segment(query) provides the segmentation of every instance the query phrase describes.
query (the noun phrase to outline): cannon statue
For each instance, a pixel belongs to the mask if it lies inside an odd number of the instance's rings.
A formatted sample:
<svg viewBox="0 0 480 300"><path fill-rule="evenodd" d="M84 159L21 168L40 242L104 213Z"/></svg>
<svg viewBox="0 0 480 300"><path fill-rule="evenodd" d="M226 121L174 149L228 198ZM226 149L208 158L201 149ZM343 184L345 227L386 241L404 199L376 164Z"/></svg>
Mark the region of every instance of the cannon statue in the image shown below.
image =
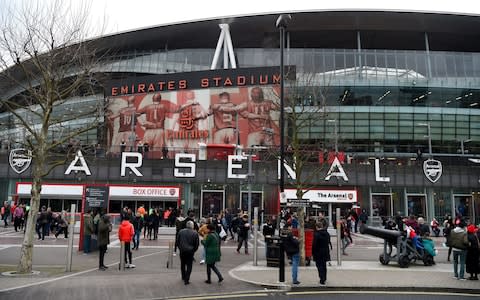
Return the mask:
<svg viewBox="0 0 480 300"><path fill-rule="evenodd" d="M414 263L418 260L423 262L425 266L430 266L434 264L433 254L425 250L421 240L413 240L408 238L405 233L401 231L370 227L364 224L360 228L360 232L363 234L367 234L384 239L384 245L383 252L379 257L380 264L387 265L391 261L396 259L401 268L407 268L410 263ZM396 248L396 252L393 256L393 248Z"/></svg>

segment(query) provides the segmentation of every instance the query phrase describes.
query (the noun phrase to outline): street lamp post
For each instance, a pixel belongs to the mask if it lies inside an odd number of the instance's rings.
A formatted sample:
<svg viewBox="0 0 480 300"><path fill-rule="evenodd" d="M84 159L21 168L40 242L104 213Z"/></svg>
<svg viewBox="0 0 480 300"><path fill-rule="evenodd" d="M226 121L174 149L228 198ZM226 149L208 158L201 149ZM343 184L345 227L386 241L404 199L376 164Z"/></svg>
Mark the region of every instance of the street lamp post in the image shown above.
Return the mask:
<svg viewBox="0 0 480 300"><path fill-rule="evenodd" d="M284 132L285 128L284 123L284 61L285 36L285 32L291 17L289 14L283 14L278 17L276 23L276 27L279 28L280 34L280 117L279 121L280 131L280 180L279 185L281 198L284 196L284 170L283 163L284 165L285 155L284 151L285 149ZM279 270L279 282L285 282L285 263L284 259L283 246L281 242L280 245ZM276 222L280 223L280 217Z"/></svg>
<svg viewBox="0 0 480 300"><path fill-rule="evenodd" d="M426 126L427 128L428 136L427 134L429 146L429 157L432 158L432 145L431 132L431 128L430 123L420 123L417 125L422 126Z"/></svg>
<svg viewBox="0 0 480 300"><path fill-rule="evenodd" d="M471 139L465 139L467 140L460 139L462 140L458 140L460 141L461 149L461 154L464 155L465 153L465 143L467 143L471 141Z"/></svg>

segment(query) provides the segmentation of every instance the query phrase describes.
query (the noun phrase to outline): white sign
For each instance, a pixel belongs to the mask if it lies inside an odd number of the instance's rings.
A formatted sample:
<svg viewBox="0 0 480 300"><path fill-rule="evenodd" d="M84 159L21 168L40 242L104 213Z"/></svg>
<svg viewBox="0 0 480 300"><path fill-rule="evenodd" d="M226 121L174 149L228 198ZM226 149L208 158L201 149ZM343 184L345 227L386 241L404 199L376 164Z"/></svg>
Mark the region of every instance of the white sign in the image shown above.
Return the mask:
<svg viewBox="0 0 480 300"><path fill-rule="evenodd" d="M307 199L311 202L336 203L354 203L358 201L357 194L357 190L333 190L315 189L311 189L313 190L306 191L303 196L303 199ZM285 189L286 200L280 199L281 203L287 203L286 199L296 199L296 195L297 189Z"/></svg>
<svg viewBox="0 0 480 300"><path fill-rule="evenodd" d="M157 187L151 186L153 187L145 186L110 186L109 194L110 198L115 197L124 197L124 199L128 199L128 197L136 197L159 198L179 198L180 193L180 189L177 187Z"/></svg>
<svg viewBox="0 0 480 300"><path fill-rule="evenodd" d="M79 196L74 198L82 199L83 191L84 187L85 186L81 185L46 184L42 184L42 188L41 193L42 196L51 195L61 195L67 198L72 198L68 196ZM17 194L22 195L26 195L31 196L31 191L32 185L29 183L19 183L17 186Z"/></svg>
<svg viewBox="0 0 480 300"><path fill-rule="evenodd" d="M10 151L9 159L9 163L11 167L16 173L20 174L27 170L31 163L32 157L32 151L21 148L18 148L20 149L14 149Z"/></svg>
<svg viewBox="0 0 480 300"><path fill-rule="evenodd" d="M433 183L437 182L440 178L442 174L442 164L440 161L432 159L426 159L428 160L424 161L423 168L425 176Z"/></svg>

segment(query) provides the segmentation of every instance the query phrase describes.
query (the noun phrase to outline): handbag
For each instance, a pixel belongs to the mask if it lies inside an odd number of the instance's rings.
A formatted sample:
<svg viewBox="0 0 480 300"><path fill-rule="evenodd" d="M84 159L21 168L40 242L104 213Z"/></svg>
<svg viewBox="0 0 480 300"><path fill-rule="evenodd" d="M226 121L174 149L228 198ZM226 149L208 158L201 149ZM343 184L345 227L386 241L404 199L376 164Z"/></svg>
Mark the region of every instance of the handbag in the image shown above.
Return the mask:
<svg viewBox="0 0 480 300"><path fill-rule="evenodd" d="M223 227L222 227L220 232L219 235L221 239L222 237L222 239L227 236L227 234Z"/></svg>

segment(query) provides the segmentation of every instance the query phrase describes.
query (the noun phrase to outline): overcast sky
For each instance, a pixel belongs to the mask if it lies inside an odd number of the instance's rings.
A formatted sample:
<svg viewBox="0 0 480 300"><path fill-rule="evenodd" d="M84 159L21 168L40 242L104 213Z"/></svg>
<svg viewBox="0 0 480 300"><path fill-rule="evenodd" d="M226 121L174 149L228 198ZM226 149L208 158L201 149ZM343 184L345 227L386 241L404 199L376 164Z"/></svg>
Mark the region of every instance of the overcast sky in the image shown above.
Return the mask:
<svg viewBox="0 0 480 300"><path fill-rule="evenodd" d="M95 0L91 1L93 18L98 18L105 13L110 33L129 30L158 25L186 21L217 17L269 12L315 10L354 9L385 10L405 10L451 12L474 14L480 14L480 0L370 0L296 0L292 1L248 0L175 0L171 1L167 0Z"/></svg>
<svg viewBox="0 0 480 300"><path fill-rule="evenodd" d="M0 17L8 11L5 7L18 5L24 3L30 4L34 1L43 2L59 1L63 6L71 3L75 6L85 5L90 6L90 17L93 24L106 24L108 29L104 33L113 33L166 24L218 17L263 13L289 12L311 10L356 10L360 9L375 10L426 11L459 13L480 15L480 0L338 0L276 0L180 0L0 0Z"/></svg>

